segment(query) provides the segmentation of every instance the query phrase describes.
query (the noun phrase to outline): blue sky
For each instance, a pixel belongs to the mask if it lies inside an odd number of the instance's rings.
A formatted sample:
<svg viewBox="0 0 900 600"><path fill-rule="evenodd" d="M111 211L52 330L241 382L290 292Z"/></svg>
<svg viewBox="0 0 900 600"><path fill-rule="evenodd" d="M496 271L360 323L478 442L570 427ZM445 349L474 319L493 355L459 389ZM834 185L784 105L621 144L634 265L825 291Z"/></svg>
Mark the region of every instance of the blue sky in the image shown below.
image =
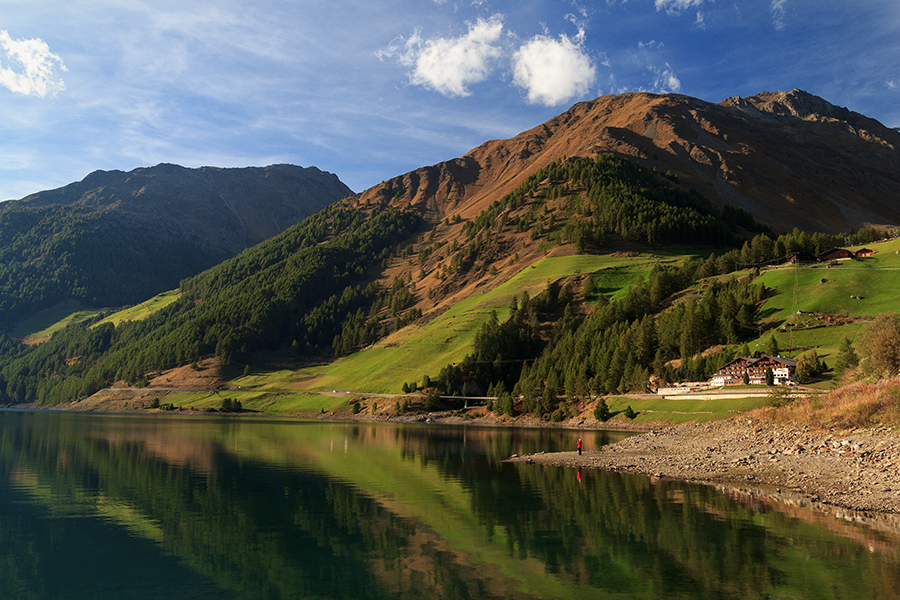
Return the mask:
<svg viewBox="0 0 900 600"><path fill-rule="evenodd" d="M0 199L16 198L79 180L96 169L130 169L167 162L193 167L208 165L227 167L289 163L332 171L357 192L415 168L459 156L488 139L509 137L543 122L577 102L605 94L632 91L677 92L717 103L729 96L799 88L898 128L900 124L900 3L896 0L383 0L210 1L204 0L0 0Z"/></svg>

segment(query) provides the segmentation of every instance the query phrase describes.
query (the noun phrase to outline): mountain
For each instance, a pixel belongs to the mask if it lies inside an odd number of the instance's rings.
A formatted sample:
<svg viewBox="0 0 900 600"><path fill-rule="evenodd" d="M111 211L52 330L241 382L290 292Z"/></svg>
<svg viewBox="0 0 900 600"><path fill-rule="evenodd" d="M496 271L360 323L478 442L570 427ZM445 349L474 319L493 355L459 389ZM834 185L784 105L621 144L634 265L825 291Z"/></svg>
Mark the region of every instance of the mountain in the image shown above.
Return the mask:
<svg viewBox="0 0 900 600"><path fill-rule="evenodd" d="M168 164L128 171L96 171L77 183L0 204L0 328L5 328L37 311L67 300L91 307L114 306L135 303L178 285L179 281L212 266L280 232L352 191L335 176L312 167L277 165L260 168L223 169L209 167L190 169Z"/></svg>
<svg viewBox="0 0 900 600"><path fill-rule="evenodd" d="M486 142L458 159L416 170L387 183L387 189L404 189L403 198L438 216L456 213L472 217L493 201L505 195L539 169L562 158L611 152L658 172L675 174L681 188L695 190L721 206L728 205L748 211L755 219L777 231L799 229L836 233L871 225L898 226L900 218L900 131L799 90L788 92L765 92L746 98L733 97L716 104L681 95L637 93L605 96L577 104L564 113L511 139ZM377 198L384 187L378 186L361 194L362 200Z"/></svg>
<svg viewBox="0 0 900 600"><path fill-rule="evenodd" d="M729 276L745 266L783 258L789 252L817 253L846 242L844 235L790 231L821 222L825 232L896 221L890 201L862 202L896 187L894 130L799 92L731 99L718 105L675 95L626 94L578 104L560 116L510 139L486 142L463 157L407 173L334 203L299 224L181 283L181 298L140 322L68 327L40 346L28 350L0 337L0 401L56 403L87 396L118 381L141 386L172 366L193 365L213 354L226 364L276 363L281 366L323 361L377 347L390 352L390 362L358 364L356 372L384 369L397 393L400 373L421 372L424 355L446 393L504 388L541 401L525 410L555 414L559 390L600 393L641 389L648 376L666 377L672 363L721 344L737 348L764 330L759 310L768 292L751 271ZM432 322L444 324L425 342L394 352L412 333ZM790 188L814 183L834 175L828 194L809 199ZM512 281L531 270L546 286L524 295ZM865 227L851 236L856 244L870 243L882 234ZM491 317L479 302L503 287L490 304ZM700 280L705 290L677 300ZM544 257L568 268L542 269ZM641 254L638 268L626 258Z"/></svg>

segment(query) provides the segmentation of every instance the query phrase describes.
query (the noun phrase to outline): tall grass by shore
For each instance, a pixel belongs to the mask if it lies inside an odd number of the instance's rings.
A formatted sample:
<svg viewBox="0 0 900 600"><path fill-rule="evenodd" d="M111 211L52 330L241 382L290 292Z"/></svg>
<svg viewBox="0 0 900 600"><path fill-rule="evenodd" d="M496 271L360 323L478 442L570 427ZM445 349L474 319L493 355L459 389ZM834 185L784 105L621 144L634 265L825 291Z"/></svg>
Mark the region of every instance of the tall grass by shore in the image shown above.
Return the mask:
<svg viewBox="0 0 900 600"><path fill-rule="evenodd" d="M857 381L828 392L805 396L778 408L765 408L754 411L752 416L764 418L780 423L791 423L797 425L807 425L821 429L841 429L846 430L858 428L887 427L896 428L900 427L900 377L872 381Z"/></svg>

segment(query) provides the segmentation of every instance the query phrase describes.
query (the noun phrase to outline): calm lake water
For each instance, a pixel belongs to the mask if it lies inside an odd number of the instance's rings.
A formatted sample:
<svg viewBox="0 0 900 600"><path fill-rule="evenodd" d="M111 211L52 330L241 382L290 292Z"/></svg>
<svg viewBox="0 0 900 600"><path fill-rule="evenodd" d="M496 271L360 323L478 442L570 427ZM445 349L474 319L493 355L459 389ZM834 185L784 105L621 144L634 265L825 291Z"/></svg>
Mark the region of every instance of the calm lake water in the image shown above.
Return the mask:
<svg viewBox="0 0 900 600"><path fill-rule="evenodd" d="M268 599L273 598L692 598L900 598L900 544L896 537L807 509L722 493L712 488L600 471L501 463L509 454L573 449L580 434L589 450L622 437L616 433L272 421L251 419L108 416L4 411L0 413L0 598L33 599L212 598Z"/></svg>

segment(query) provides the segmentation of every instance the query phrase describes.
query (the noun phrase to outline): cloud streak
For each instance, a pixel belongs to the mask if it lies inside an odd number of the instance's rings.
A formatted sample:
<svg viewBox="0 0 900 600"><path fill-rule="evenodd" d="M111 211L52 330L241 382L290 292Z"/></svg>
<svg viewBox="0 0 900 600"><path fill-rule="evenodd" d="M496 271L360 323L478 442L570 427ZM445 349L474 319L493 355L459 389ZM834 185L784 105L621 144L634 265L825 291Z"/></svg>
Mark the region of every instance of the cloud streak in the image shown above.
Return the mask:
<svg viewBox="0 0 900 600"><path fill-rule="evenodd" d="M650 67L651 72L655 73L655 79L651 88L653 92L662 94L669 93L676 93L681 91L681 83L668 63L666 63L664 68L656 67Z"/></svg>
<svg viewBox="0 0 900 600"><path fill-rule="evenodd" d="M687 10L696 7L700 7L704 2L704 0L655 0L655 6L657 11L662 10L671 15L678 15Z"/></svg>
<svg viewBox="0 0 900 600"><path fill-rule="evenodd" d="M60 74L67 70L60 57L51 52L47 43L39 39L13 40L6 30L0 30L0 85L16 93L41 97L54 96L66 88Z"/></svg>
<svg viewBox="0 0 900 600"><path fill-rule="evenodd" d="M785 15L786 11L785 6L787 4L787 0L772 0L770 9L774 24L775 29L779 31L785 29L786 26L785 21Z"/></svg>

